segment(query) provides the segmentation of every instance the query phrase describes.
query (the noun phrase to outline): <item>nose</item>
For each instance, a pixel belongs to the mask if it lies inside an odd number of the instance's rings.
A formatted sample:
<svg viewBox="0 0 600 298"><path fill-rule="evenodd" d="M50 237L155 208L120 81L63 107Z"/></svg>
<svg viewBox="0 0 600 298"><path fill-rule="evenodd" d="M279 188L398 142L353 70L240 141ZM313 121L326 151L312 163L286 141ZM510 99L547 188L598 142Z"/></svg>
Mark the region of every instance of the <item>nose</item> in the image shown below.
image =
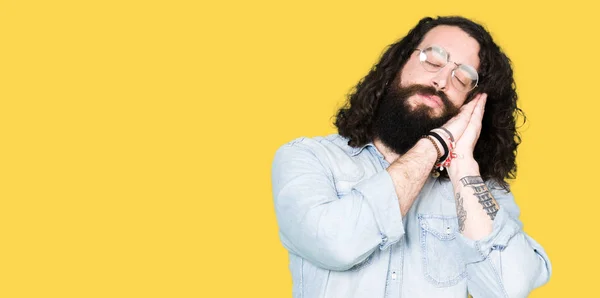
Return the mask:
<svg viewBox="0 0 600 298"><path fill-rule="evenodd" d="M439 70L431 80L431 85L437 90L441 90L443 91L447 89L447 87L448 81L451 75L452 69L453 68L448 65L446 65L446 66Z"/></svg>

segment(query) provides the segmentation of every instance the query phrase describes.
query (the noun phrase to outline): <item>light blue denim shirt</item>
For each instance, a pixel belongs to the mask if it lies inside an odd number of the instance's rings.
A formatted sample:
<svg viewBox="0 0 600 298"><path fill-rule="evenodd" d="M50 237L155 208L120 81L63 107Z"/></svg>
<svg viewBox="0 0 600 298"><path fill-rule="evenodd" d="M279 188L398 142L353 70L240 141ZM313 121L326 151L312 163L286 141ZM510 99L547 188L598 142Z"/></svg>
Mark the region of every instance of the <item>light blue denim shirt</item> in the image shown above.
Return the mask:
<svg viewBox="0 0 600 298"><path fill-rule="evenodd" d="M393 183L386 169L390 165L372 143L356 149L347 145L348 140L338 135L331 135L326 137L300 138L282 146L276 153L272 170L272 184L276 214L282 243L289 252L290 268L293 281L293 297L370 297L467 297L468 292L474 297L526 297L531 290L546 283L551 275L551 265L542 247L523 231L518 208L511 193L487 182L488 187L500 206L493 225L493 233L478 241L472 241L458 232L458 223L452 185L448 179L429 177L408 213L402 218Z"/></svg>

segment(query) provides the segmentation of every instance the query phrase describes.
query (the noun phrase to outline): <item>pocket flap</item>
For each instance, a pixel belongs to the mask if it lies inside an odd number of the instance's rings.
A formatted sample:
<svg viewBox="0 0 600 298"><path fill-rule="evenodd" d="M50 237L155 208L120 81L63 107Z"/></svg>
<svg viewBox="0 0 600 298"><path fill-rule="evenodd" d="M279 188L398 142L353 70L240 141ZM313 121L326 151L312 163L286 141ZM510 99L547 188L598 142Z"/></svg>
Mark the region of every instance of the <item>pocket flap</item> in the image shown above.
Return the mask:
<svg viewBox="0 0 600 298"><path fill-rule="evenodd" d="M421 227L428 232L432 234L436 237L441 240L450 240L455 239L458 232L458 222L456 216L432 215L424 215L422 214L418 216Z"/></svg>

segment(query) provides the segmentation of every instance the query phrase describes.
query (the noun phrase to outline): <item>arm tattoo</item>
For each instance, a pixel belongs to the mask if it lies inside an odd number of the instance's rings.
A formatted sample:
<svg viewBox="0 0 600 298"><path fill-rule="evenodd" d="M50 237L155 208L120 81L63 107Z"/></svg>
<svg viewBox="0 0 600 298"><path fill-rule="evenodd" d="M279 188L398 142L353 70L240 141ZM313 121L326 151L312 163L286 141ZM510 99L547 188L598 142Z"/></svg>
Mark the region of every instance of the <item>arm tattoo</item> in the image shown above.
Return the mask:
<svg viewBox="0 0 600 298"><path fill-rule="evenodd" d="M460 193L456 193L456 198L457 214L458 218L459 230L461 232L463 232L465 228L465 222L467 215L466 211L463 205L463 199Z"/></svg>
<svg viewBox="0 0 600 298"><path fill-rule="evenodd" d="M478 199L483 208L493 221L498 211L498 208L494 201L493 197L487 188L480 176L466 176L460 180L465 187L468 186L474 190L474 194Z"/></svg>
<svg viewBox="0 0 600 298"><path fill-rule="evenodd" d="M460 179L461 183L462 181L463 186L466 186L474 184L482 184L484 183L483 179L479 176L467 176Z"/></svg>

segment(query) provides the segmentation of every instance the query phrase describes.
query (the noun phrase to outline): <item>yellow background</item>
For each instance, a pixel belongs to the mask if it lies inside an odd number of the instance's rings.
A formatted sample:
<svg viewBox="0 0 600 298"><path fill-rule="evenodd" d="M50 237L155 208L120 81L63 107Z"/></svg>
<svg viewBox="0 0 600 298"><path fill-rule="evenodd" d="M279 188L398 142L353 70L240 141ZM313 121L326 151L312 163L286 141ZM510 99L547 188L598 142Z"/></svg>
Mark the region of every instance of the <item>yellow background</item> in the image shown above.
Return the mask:
<svg viewBox="0 0 600 298"><path fill-rule="evenodd" d="M0 297L292 297L286 252L279 242L270 189L270 166L276 148L297 137L323 135L335 132L330 120L352 86L366 73L387 46L406 34L423 15L460 14L482 22L513 61L521 104L528 116L518 157L518 179L512 183L526 230L546 248L555 271L548 285L534 291L531 297L592 297L597 288L598 247L594 242L599 227L597 165L598 108L598 8L590 1L564 1L554 4L507 1L487 4L483 1L294 1L231 1L205 3L194 1L0 1Z"/></svg>

